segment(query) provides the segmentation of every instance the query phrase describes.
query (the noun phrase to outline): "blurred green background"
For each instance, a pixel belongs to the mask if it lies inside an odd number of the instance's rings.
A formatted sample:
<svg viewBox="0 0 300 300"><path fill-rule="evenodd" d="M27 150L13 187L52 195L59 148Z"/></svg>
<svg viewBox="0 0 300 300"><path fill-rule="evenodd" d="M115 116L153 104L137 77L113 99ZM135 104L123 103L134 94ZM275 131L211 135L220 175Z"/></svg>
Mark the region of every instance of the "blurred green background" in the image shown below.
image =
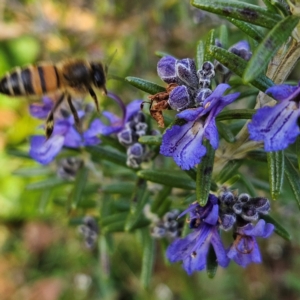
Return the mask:
<svg viewBox="0 0 300 300"><path fill-rule="evenodd" d="M97 215L98 202L109 201L107 196L97 191L90 200L93 204L74 211L64 206L59 200L69 193L69 187L41 190L31 190L26 187L46 177L55 170L55 165L45 168L43 173L36 163L26 157L28 149L28 136L35 133L41 123L29 116L28 107L30 100L10 98L0 95L0 295L0 299L56 300L107 299L152 299L173 300L182 299L290 299L300 299L299 221L297 208L289 187L285 185L285 191L278 201L272 203L272 213L291 233L294 240L290 243L275 235L267 241L260 241L264 263L243 269L231 263L227 270L219 269L214 280L208 279L205 272L188 277L179 264L170 266L166 264L162 244L156 243L156 257L150 289L143 289L139 281L142 256L142 231L131 234L118 233L100 238L98 248L88 251L75 226L70 226L70 218L88 214ZM156 65L159 58L155 54L156 50L167 52L177 57L194 57L197 42L212 28L225 24L229 27L231 45L243 37L238 30L218 17L192 8L188 1L164 0L91 1L77 0L62 1L52 0L7 0L0 2L0 75L4 74L13 67L49 60L56 62L69 57L82 57L92 60L106 60L117 51L110 66L109 72L120 77L135 76L162 84L156 74ZM147 100L147 95L121 81L108 80L108 89L120 94L125 103L137 98ZM268 195L265 189L269 187L267 182L256 182L260 195ZM25 168L37 169L36 176L26 176ZM101 103L102 108L115 107L106 100ZM250 167L244 166L246 173ZM255 167L252 163L251 170Z"/></svg>

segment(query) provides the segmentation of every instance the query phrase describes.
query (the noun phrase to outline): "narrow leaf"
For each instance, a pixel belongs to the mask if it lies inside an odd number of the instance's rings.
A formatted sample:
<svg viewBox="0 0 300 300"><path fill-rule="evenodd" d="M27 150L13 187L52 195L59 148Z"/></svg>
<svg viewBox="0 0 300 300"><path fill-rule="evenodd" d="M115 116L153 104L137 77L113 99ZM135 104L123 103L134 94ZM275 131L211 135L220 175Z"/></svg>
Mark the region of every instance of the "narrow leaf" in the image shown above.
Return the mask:
<svg viewBox="0 0 300 300"><path fill-rule="evenodd" d="M127 168L126 163L126 154L120 152L112 148L101 146L97 145L99 146L86 147L87 151L92 154L92 160L95 161L106 160L122 166Z"/></svg>
<svg viewBox="0 0 300 300"><path fill-rule="evenodd" d="M27 185L26 188L28 190L36 190L43 189L52 188L63 185L73 183L56 177L52 177L54 178L49 178L46 180L33 183Z"/></svg>
<svg viewBox="0 0 300 300"><path fill-rule="evenodd" d="M80 202L83 196L83 191L87 182L89 170L85 167L82 167L78 172L76 176L74 187L72 193L72 208L76 208Z"/></svg>
<svg viewBox="0 0 300 300"><path fill-rule="evenodd" d="M149 145L153 145L157 146L161 145L162 140L162 136L160 135L151 136L145 135L147 136L141 136L138 141L142 144Z"/></svg>
<svg viewBox="0 0 300 300"><path fill-rule="evenodd" d="M283 183L284 173L284 151L277 151L275 152L268 152L267 154L268 164L269 178L271 194L273 200L276 200L279 195L280 195Z"/></svg>
<svg viewBox="0 0 300 300"><path fill-rule="evenodd" d="M155 213L156 212L157 212L159 208L170 194L172 189L170 186L163 186L163 187L157 194L151 206L151 211Z"/></svg>
<svg viewBox="0 0 300 300"><path fill-rule="evenodd" d="M229 17L243 21L257 25L268 28L272 28L281 20L281 16L279 14L275 14L262 7L245 2L230 0L232 1L224 0L192 0L191 4L197 8L211 12L215 14L222 15L226 17Z"/></svg>
<svg viewBox="0 0 300 300"><path fill-rule="evenodd" d="M148 201L149 197L149 192L147 189L147 185L146 181L142 179L138 179L136 185L136 187L131 200L130 212L126 219L125 230L128 231L132 230L137 227L136 226L136 225L140 220L143 215L143 210L145 205Z"/></svg>
<svg viewBox="0 0 300 300"><path fill-rule="evenodd" d="M234 110L229 110L223 111L216 117L217 121L227 120L240 119L251 119L252 117L256 112L256 110L254 109L232 109Z"/></svg>
<svg viewBox="0 0 300 300"><path fill-rule="evenodd" d="M219 30L219 34L218 38L221 43L222 47L226 49L229 47L228 44L228 27L224 24L220 26Z"/></svg>
<svg viewBox="0 0 300 300"><path fill-rule="evenodd" d="M231 143L235 142L235 137L231 130L230 129L227 125L221 122L217 122L217 126L219 134L229 143Z"/></svg>
<svg viewBox="0 0 300 300"><path fill-rule="evenodd" d="M205 44L204 61L213 61L213 58L209 50L209 48L211 45L215 45L215 30L213 29L211 30L210 30L206 39Z"/></svg>
<svg viewBox="0 0 300 300"><path fill-rule="evenodd" d="M197 170L196 187L196 191L197 199L200 205L203 206L207 203L211 185L211 180L213 168L214 158L215 153L214 149L210 145L209 141L205 141L204 146L206 147L207 151L205 155L202 159L201 163L198 164Z"/></svg>
<svg viewBox="0 0 300 300"><path fill-rule="evenodd" d="M125 223L125 219L123 220L121 220L114 223L112 223L106 226L103 226L101 229L101 231L103 234L113 232L123 232L124 230Z"/></svg>
<svg viewBox="0 0 300 300"><path fill-rule="evenodd" d="M298 165L298 170L300 170L300 136L298 136L296 140L296 150Z"/></svg>
<svg viewBox="0 0 300 300"><path fill-rule="evenodd" d="M231 187L232 186L241 179L241 175L239 174L237 174L233 176L224 182L224 185L227 186Z"/></svg>
<svg viewBox="0 0 300 300"><path fill-rule="evenodd" d="M141 280L141 284L144 289L148 289L151 281L154 262L155 252L155 240L150 236L149 231L150 230L143 230L143 252L142 261Z"/></svg>
<svg viewBox="0 0 300 300"><path fill-rule="evenodd" d="M197 45L196 60L196 64L198 71L201 68L204 61L205 44L202 40L200 40Z"/></svg>
<svg viewBox="0 0 300 300"><path fill-rule="evenodd" d="M134 184L129 182L118 182L120 183L109 184L102 187L101 190L103 192L111 194L132 194L132 193L134 189Z"/></svg>
<svg viewBox="0 0 300 300"><path fill-rule="evenodd" d="M182 188L183 189L192 190L196 189L196 183L189 178L185 176L184 177L181 173L177 173L173 171L172 172L168 171L152 170L142 170L137 172L137 174L139 177L149 181L155 182L164 185L172 187Z"/></svg>
<svg viewBox="0 0 300 300"><path fill-rule="evenodd" d="M274 219L269 215L260 215L260 218L264 220L269 223L273 224L275 227L275 233L277 234L286 240L289 241L291 240L291 236L287 230L277 221Z"/></svg>
<svg viewBox="0 0 300 300"><path fill-rule="evenodd" d="M52 172L50 168L46 168L43 166L39 167L28 167L15 170L12 174L15 175L23 177L31 177L45 175L51 174Z"/></svg>
<svg viewBox="0 0 300 300"><path fill-rule="evenodd" d="M216 254L212 245L210 245L208 254L207 259L207 274L209 278L213 279L215 276L218 266L217 258Z"/></svg>
<svg viewBox="0 0 300 300"><path fill-rule="evenodd" d="M255 41L260 42L262 41L265 35L259 28L255 27L255 25L250 24L233 18L227 17L227 21L228 20L242 31L255 40Z"/></svg>
<svg viewBox="0 0 300 300"><path fill-rule="evenodd" d="M101 227L107 226L114 223L119 222L126 219L128 212L121 212L119 213L115 213L111 215L107 216L103 218L101 218L100 223Z"/></svg>
<svg viewBox="0 0 300 300"><path fill-rule="evenodd" d="M242 160L230 160L232 161L228 161L224 168L221 171L218 175L217 174L216 181L221 184L222 184L228 180L235 175L237 171L242 164Z"/></svg>
<svg viewBox="0 0 300 300"><path fill-rule="evenodd" d="M246 69L247 63L245 60L230 52L224 49L214 46L210 46L210 50L214 58L218 60L221 63L228 68L233 72L242 78L244 70ZM260 90L264 92L266 89L274 85L274 84L271 79L270 79L264 75L261 74L256 78L251 81L251 84Z"/></svg>
<svg viewBox="0 0 300 300"><path fill-rule="evenodd" d="M294 167L290 160L286 155L285 157L285 175L286 175L291 187L298 205L300 209L300 177L299 173Z"/></svg>
<svg viewBox="0 0 300 300"><path fill-rule="evenodd" d="M126 77L125 80L132 85L137 88L143 91L152 95L153 95L160 92L164 92L165 90L165 88L154 83L140 78L134 77Z"/></svg>
<svg viewBox="0 0 300 300"><path fill-rule="evenodd" d="M256 49L248 64L243 77L244 82L250 82L264 71L271 59L276 53L279 48L287 41L290 36L292 31L299 22L299 18L295 16L288 16L277 24L266 36Z"/></svg>

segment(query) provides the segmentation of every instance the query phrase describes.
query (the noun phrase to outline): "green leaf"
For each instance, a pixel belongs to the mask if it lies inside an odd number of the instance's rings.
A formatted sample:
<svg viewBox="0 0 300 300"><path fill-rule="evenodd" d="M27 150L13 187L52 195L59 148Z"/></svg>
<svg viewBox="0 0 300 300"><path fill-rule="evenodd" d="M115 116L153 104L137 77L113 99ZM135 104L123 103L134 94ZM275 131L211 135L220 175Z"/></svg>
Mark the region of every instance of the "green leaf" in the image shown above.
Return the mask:
<svg viewBox="0 0 300 300"><path fill-rule="evenodd" d="M216 181L221 184L222 184L228 180L235 175L236 175L237 171L242 164L242 160L230 160L232 161L228 161L224 168L221 171L218 175L217 174Z"/></svg>
<svg viewBox="0 0 300 300"><path fill-rule="evenodd" d="M291 236L287 230L277 221L274 219L269 215L260 215L260 218L264 220L268 223L270 223L274 225L275 227L275 233L282 237L284 239L288 241L292 240L291 239Z"/></svg>
<svg viewBox="0 0 300 300"><path fill-rule="evenodd" d="M144 135L146 136L141 136L138 141L142 144L150 145L154 145L157 146L161 145L162 139L162 135L154 135L152 136L148 135Z"/></svg>
<svg viewBox="0 0 300 300"><path fill-rule="evenodd" d="M126 161L126 154L120 152L112 148L107 147L98 145L98 146L85 147L87 151L92 154L92 160L98 162L96 161L106 160L122 166L127 168Z"/></svg>
<svg viewBox="0 0 300 300"><path fill-rule="evenodd" d="M155 254L155 240L150 236L148 228L147 230L143 230L143 252L142 261L141 280L141 284L144 289L148 289L151 281L154 262Z"/></svg>
<svg viewBox="0 0 300 300"><path fill-rule="evenodd" d="M299 18L294 16L288 16L277 24L266 36L256 49L249 62L243 76L243 80L247 83L250 82L264 71L270 61L282 44L283 45L287 40L290 36L292 31L299 22Z"/></svg>
<svg viewBox="0 0 300 300"><path fill-rule="evenodd" d="M153 95L157 93L166 91L166 89L165 88L154 83L140 78L134 77L130 77L130 76L125 78L126 81L135 87L151 95Z"/></svg>
<svg viewBox="0 0 300 300"><path fill-rule="evenodd" d="M227 21L228 20L242 31L255 40L255 41L260 42L262 41L265 35L261 30L253 25L250 24L233 18L227 17Z"/></svg>
<svg viewBox="0 0 300 300"><path fill-rule="evenodd" d="M196 189L197 200L201 206L205 206L208 200L211 184L211 180L213 168L214 159L215 151L207 140L203 143L207 150L207 151L205 155L202 159L197 168Z"/></svg>
<svg viewBox="0 0 300 300"><path fill-rule="evenodd" d="M89 170L85 167L82 167L78 172L76 176L74 187L72 193L72 208L76 208L80 202L84 194L83 191L86 185L88 177Z"/></svg>
<svg viewBox="0 0 300 300"><path fill-rule="evenodd" d="M106 193L113 194L121 194L123 195L132 194L132 193L134 189L134 184L130 182L118 182L120 183L116 183L105 185L101 188L101 191Z"/></svg>
<svg viewBox="0 0 300 300"><path fill-rule="evenodd" d="M299 173L294 167L289 158L285 155L285 175L286 175L291 187L298 205L300 209L300 177Z"/></svg>
<svg viewBox="0 0 300 300"><path fill-rule="evenodd" d="M115 213L111 215L101 218L100 223L101 227L104 227L114 223L117 223L123 220L124 221L128 215L128 212L121 212L119 213Z"/></svg>
<svg viewBox="0 0 300 300"><path fill-rule="evenodd" d="M197 8L211 12L215 14L222 15L226 17L229 17L243 21L271 29L282 19L280 15L269 11L267 9L245 2L230 0L232 1L224 0L192 0L191 4Z"/></svg>
<svg viewBox="0 0 300 300"><path fill-rule="evenodd" d="M166 52L162 51L155 51L155 55L161 58L165 56L174 56Z"/></svg>
<svg viewBox="0 0 300 300"><path fill-rule="evenodd" d="M52 170L51 169L44 166L40 166L38 167L28 167L15 170L12 174L15 175L23 177L33 177L38 176L51 174L52 172Z"/></svg>
<svg viewBox="0 0 300 300"><path fill-rule="evenodd" d="M197 45L196 58L196 62L197 70L198 70L202 67L204 60L205 44L202 40L200 40Z"/></svg>
<svg viewBox="0 0 300 300"><path fill-rule="evenodd" d="M168 186L163 186L163 187L157 194L151 206L151 211L155 213L159 210L160 207L170 194L172 190L172 187Z"/></svg>
<svg viewBox="0 0 300 300"><path fill-rule="evenodd" d="M279 11L285 16L291 15L290 14L290 9L288 3L284 0L264 0L264 2L268 7L267 2L270 2L271 5Z"/></svg>
<svg viewBox="0 0 300 300"><path fill-rule="evenodd" d="M210 244L209 250L207 258L207 274L209 278L213 279L215 276L218 266L217 258L216 254L212 245Z"/></svg>
<svg viewBox="0 0 300 300"><path fill-rule="evenodd" d="M218 38L221 43L222 47L226 49L229 47L228 44L228 28L225 24L221 25L219 29L219 33Z"/></svg>
<svg viewBox="0 0 300 300"><path fill-rule="evenodd" d="M189 178L178 172L161 170L142 170L137 172L138 177L142 178L146 180L158 183L164 185L172 187L180 188L190 190L195 190L196 188L196 183Z"/></svg>
<svg viewBox="0 0 300 300"><path fill-rule="evenodd" d="M298 164L298 170L300 170L300 136L298 136L296 140L296 152Z"/></svg>
<svg viewBox="0 0 300 300"><path fill-rule="evenodd" d="M205 44L204 61L204 62L209 61L213 62L213 58L210 52L209 53L209 48L211 45L215 45L215 30L213 29L211 30L210 30L206 39Z"/></svg>
<svg viewBox="0 0 300 300"><path fill-rule="evenodd" d="M268 152L267 154L268 164L269 178L271 194L273 200L276 200L277 198L280 194L282 189L284 174L284 151L277 151L275 152Z"/></svg>
<svg viewBox="0 0 300 300"><path fill-rule="evenodd" d="M53 178L49 178L46 180L40 181L33 183L27 185L26 188L28 190L37 190L42 189L53 188L59 186L68 184L72 184L72 182L64 180L61 179L56 177L51 177Z"/></svg>
<svg viewBox="0 0 300 300"><path fill-rule="evenodd" d="M222 137L229 143L234 143L235 141L235 137L231 130L230 129L227 125L221 122L217 122L217 128L220 135Z"/></svg>
<svg viewBox="0 0 300 300"><path fill-rule="evenodd" d="M138 179L136 183L136 187L131 200L130 212L127 217L126 221L125 228L126 231L130 231L138 227L136 227L136 226L143 216L143 211L144 207L148 201L150 195L148 190L146 181L142 179Z"/></svg>
<svg viewBox="0 0 300 300"><path fill-rule="evenodd" d="M103 226L101 229L101 231L103 234L113 232L123 232L124 230L125 223L125 219L118 221L114 223L112 223L106 226Z"/></svg>
<svg viewBox="0 0 300 300"><path fill-rule="evenodd" d="M235 174L237 175L234 175L230 178L224 182L224 186L226 186L231 187L232 186L241 179L241 175L239 174Z"/></svg>
<svg viewBox="0 0 300 300"><path fill-rule="evenodd" d="M227 120L240 119L251 119L252 117L256 112L256 110L254 109L232 109L234 110L230 110L222 111L216 118L217 121Z"/></svg>
<svg viewBox="0 0 300 300"><path fill-rule="evenodd" d="M210 46L210 50L214 58L218 60L221 63L228 68L233 72L242 78L244 70L246 69L247 63L245 60L230 52L224 49L214 46ZM251 80L251 84L260 90L264 92L266 89L274 85L274 84L271 79L270 79L264 75L260 75L252 81Z"/></svg>

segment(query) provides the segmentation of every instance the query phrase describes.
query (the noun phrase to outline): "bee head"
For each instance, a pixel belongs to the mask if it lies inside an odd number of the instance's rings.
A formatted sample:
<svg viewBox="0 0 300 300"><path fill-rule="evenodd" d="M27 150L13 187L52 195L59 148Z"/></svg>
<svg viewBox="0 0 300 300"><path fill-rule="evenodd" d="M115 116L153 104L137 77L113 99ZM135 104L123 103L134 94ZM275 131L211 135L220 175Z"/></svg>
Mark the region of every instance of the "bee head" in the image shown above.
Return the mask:
<svg viewBox="0 0 300 300"><path fill-rule="evenodd" d="M96 88L100 88L104 89L105 92L106 90L105 86L106 80L106 68L101 64L103 63L91 63L91 67L92 71L91 76L92 74L92 81Z"/></svg>

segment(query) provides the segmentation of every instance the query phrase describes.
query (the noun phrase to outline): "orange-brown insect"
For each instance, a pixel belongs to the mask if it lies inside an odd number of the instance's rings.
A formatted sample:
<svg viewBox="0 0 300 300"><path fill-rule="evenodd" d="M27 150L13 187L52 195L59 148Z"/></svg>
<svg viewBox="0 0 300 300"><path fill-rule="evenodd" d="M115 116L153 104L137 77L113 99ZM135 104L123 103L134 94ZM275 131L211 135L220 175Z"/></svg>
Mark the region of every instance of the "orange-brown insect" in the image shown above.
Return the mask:
<svg viewBox="0 0 300 300"><path fill-rule="evenodd" d="M76 110L72 102L72 96L90 94L94 101L97 109L99 112L99 105L98 100L93 88L102 89L106 95L107 92L106 87L106 79L107 67L100 62L90 62L80 59L75 59L61 62L57 64L47 63L41 63L37 65L32 65L22 68L19 67L7 73L4 77L0 79L0 93L12 96L40 96L53 93L58 91L62 93L49 114L46 121L46 135L48 139L51 135L54 127L54 114L56 110L66 97L77 127L80 127L80 121Z"/></svg>
<svg viewBox="0 0 300 300"><path fill-rule="evenodd" d="M150 114L154 120L158 123L158 126L163 128L164 126L164 120L163 116L162 111L170 108L168 101L170 92L177 86L179 86L175 83L171 83L166 87L166 91L155 94L148 97L151 100L149 110L150 110Z"/></svg>

